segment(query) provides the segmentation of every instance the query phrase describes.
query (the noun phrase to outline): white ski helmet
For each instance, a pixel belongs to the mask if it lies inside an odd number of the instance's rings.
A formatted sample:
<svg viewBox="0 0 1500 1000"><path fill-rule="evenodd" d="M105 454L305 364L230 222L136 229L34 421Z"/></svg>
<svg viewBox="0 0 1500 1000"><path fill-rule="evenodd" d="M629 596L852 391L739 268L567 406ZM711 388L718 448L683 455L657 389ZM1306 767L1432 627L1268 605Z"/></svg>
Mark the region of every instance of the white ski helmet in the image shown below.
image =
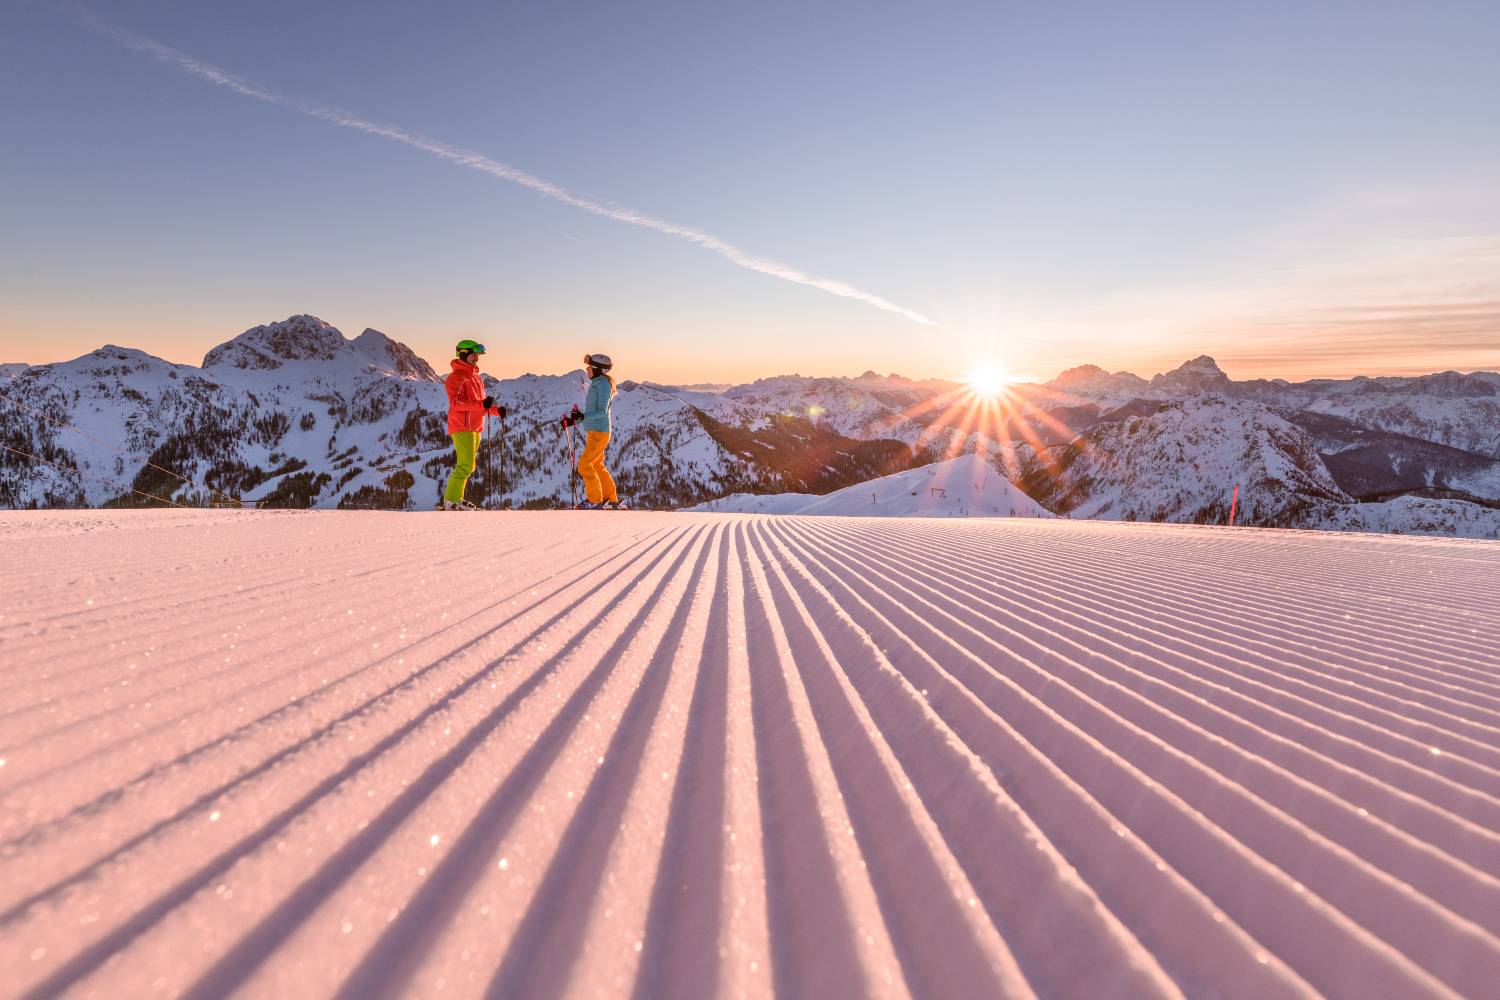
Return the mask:
<svg viewBox="0 0 1500 1000"><path fill-rule="evenodd" d="M597 368L603 371L609 371L612 367L612 359L607 355L600 353L585 354L584 360L586 365Z"/></svg>

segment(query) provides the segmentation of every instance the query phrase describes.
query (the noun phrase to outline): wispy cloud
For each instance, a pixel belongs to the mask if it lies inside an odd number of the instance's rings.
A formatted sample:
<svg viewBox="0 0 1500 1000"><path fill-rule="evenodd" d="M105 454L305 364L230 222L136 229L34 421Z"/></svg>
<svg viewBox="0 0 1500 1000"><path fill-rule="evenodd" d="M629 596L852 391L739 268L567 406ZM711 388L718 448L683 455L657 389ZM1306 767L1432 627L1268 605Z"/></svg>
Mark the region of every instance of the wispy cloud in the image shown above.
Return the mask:
<svg viewBox="0 0 1500 1000"><path fill-rule="evenodd" d="M174 67L187 74L245 96L291 110L302 115L397 142L467 168L526 187L542 195L591 214L673 236L712 251L738 266L866 304L926 326L938 325L920 313L839 280L814 276L784 263L754 255L714 235L695 228L676 224L626 207L606 205L573 195L558 185L488 157L387 124L371 121L336 107L313 103L274 92L153 40L110 23L77 4L55 2L53 8L122 45Z"/></svg>

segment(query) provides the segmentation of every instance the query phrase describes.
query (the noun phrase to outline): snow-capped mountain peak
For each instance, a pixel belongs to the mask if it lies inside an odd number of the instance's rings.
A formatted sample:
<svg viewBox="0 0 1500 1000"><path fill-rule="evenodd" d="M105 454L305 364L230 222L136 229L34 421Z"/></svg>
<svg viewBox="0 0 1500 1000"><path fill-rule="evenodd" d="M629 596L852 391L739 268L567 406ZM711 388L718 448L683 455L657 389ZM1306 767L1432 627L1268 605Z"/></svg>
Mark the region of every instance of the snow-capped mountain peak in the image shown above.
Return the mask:
<svg viewBox="0 0 1500 1000"><path fill-rule="evenodd" d="M377 370L403 379L427 381L438 381L439 377L430 364L405 345L372 328L368 328L351 342L355 352L370 359Z"/></svg>
<svg viewBox="0 0 1500 1000"><path fill-rule="evenodd" d="M1456 398L1493 397L1500 394L1500 386L1480 376L1485 373L1465 375L1455 371L1446 371L1410 379L1403 388L1410 392L1450 399Z"/></svg>
<svg viewBox="0 0 1500 1000"><path fill-rule="evenodd" d="M158 377L177 378L178 374L197 373L193 368L174 364L144 351L107 344L85 355L69 361L34 367L33 371L65 378L72 377L103 381L113 379L128 380L150 379Z"/></svg>
<svg viewBox="0 0 1500 1000"><path fill-rule="evenodd" d="M1186 390L1198 392L1229 386L1230 380L1211 356L1203 355L1185 363L1172 371L1156 375L1150 382L1151 389Z"/></svg>
<svg viewBox="0 0 1500 1000"><path fill-rule="evenodd" d="M1148 384L1146 380L1130 372L1123 371L1112 374L1097 365L1086 364L1066 370L1046 384L1047 387L1066 392L1079 393L1103 392L1108 393L1135 392L1146 388Z"/></svg>
<svg viewBox="0 0 1500 1000"><path fill-rule="evenodd" d="M1040 453L1021 482L1023 490L1052 510L1077 517L1223 524L1227 519L1234 486L1240 485L1239 512L1249 523L1290 524L1311 505L1351 502L1333 479L1308 434L1260 404L1217 397L1172 402L1153 415L1102 424L1069 443Z"/></svg>
<svg viewBox="0 0 1500 1000"><path fill-rule="evenodd" d="M1084 364L1066 370L1047 383L1050 386L1064 389L1095 384L1109 375L1105 369L1093 364Z"/></svg>
<svg viewBox="0 0 1500 1000"><path fill-rule="evenodd" d="M312 315L295 315L283 321L255 327L212 349L205 356L202 368L209 368L222 365L235 368L265 370L279 368L286 361L331 361L350 349L350 343L337 328Z"/></svg>
<svg viewBox="0 0 1500 1000"><path fill-rule="evenodd" d="M327 374L323 362L342 362L341 367L413 381L440 381L430 364L405 345L370 327L352 340L331 324L311 315L295 315L283 321L254 327L209 351L202 366L223 376L230 368L248 372L280 370L289 365L296 366L301 375Z"/></svg>

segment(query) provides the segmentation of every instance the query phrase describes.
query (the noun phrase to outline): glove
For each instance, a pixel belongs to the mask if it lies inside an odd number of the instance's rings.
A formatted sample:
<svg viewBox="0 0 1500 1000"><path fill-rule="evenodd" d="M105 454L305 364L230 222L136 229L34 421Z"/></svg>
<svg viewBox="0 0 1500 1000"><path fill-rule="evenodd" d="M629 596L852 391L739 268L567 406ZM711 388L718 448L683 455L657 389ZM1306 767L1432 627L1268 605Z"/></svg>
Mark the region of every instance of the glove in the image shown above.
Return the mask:
<svg viewBox="0 0 1500 1000"><path fill-rule="evenodd" d="M573 424L581 423L584 419L584 413L574 404L570 417Z"/></svg>
<svg viewBox="0 0 1500 1000"><path fill-rule="evenodd" d="M486 410L492 409L495 405L495 401L493 396L486 396L483 400L483 405Z"/></svg>
<svg viewBox="0 0 1500 1000"><path fill-rule="evenodd" d="M508 416L508 408L503 405L501 405L497 408L499 417L503 420Z"/></svg>

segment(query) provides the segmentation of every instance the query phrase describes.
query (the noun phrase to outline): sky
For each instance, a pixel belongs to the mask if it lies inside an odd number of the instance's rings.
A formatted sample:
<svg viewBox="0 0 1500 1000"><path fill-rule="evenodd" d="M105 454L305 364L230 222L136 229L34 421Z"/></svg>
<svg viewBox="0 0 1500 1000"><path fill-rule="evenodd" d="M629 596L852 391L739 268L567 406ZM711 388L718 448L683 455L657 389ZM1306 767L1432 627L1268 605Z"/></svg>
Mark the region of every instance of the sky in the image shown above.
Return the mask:
<svg viewBox="0 0 1500 1000"><path fill-rule="evenodd" d="M495 375L569 371L586 350L612 354L620 376L678 383L737 382L782 373L959 377L982 362L1037 379L1085 362L1149 375L1208 353L1233 377L1339 377L1500 368L1500 65L1500 3L1477 2L976 2L546 3L230 0L0 1L0 362L63 361L112 342L189 364L245 328L313 313L353 336L374 326L441 365L461 337L484 341Z"/></svg>

